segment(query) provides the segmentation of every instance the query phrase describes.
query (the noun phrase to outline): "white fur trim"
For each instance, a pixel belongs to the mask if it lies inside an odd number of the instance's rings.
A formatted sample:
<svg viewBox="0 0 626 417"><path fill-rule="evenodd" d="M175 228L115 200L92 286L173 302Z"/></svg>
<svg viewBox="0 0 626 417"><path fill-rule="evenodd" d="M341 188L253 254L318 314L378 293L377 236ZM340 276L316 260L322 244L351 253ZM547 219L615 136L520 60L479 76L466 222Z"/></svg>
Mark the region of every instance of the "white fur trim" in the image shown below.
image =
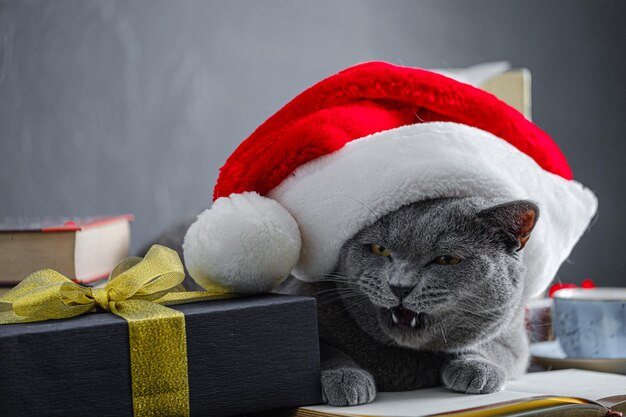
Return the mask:
<svg viewBox="0 0 626 417"><path fill-rule="evenodd" d="M298 260L301 243L298 225L289 213L277 202L253 192L246 192L217 199L210 208L201 213L186 233L183 246L185 263L192 278L201 286L214 281L239 293L256 293L269 291L284 279L290 272Z"/></svg>
<svg viewBox="0 0 626 417"><path fill-rule="evenodd" d="M341 246L361 228L371 224L379 217L409 203L424 199L447 196L477 196L532 200L539 205L541 212L539 221L522 255L527 268L526 294L533 296L544 290L587 227L597 208L597 199L593 193L575 181L569 181L543 170L534 160L505 141L485 131L456 123L438 122L411 125L381 132L350 142L338 151L305 164L268 194L289 211L299 224L302 236L302 251L293 274L304 281L315 281L334 269Z"/></svg>

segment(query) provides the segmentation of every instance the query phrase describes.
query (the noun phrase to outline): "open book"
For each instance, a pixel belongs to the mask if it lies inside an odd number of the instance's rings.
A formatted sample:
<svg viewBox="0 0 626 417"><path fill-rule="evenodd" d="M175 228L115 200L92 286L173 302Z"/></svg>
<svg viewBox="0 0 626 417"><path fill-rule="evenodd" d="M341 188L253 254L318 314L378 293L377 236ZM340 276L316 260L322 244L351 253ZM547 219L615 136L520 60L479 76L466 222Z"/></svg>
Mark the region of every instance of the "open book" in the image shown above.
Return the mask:
<svg viewBox="0 0 626 417"><path fill-rule="evenodd" d="M305 417L334 416L378 416L411 417L440 415L466 417L491 416L505 415L510 416L525 416L534 415L555 417L572 415L580 417L593 416L622 415L618 412L626 412L626 376L579 370L561 370L546 372L530 373L515 381L508 382L504 390L496 393L483 395L471 395L454 393L443 388L434 388L403 392L379 393L376 400L371 404L349 407L312 406L299 408L294 415Z"/></svg>

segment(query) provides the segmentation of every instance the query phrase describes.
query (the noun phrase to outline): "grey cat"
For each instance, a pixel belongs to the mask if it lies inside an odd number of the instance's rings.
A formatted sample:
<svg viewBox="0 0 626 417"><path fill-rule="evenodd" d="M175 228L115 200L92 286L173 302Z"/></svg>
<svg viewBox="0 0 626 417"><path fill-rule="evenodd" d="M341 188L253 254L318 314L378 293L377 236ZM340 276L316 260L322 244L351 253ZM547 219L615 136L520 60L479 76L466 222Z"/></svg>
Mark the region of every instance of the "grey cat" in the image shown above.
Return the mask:
<svg viewBox="0 0 626 417"><path fill-rule="evenodd" d="M442 385L454 391L479 394L498 391L508 379L523 374L528 364L528 343L524 325L524 267L518 255L528 240L539 214L537 206L529 201L518 201L505 203L474 197L434 199L410 204L383 216L372 225L361 230L343 245L336 270L316 283L304 283L290 277L276 291L284 293L315 296L318 301L318 315L322 356L322 388L325 401L334 406L356 405L371 402L378 391L398 391ZM183 238L178 227L179 236L165 235L170 243Z"/></svg>
<svg viewBox="0 0 626 417"><path fill-rule="evenodd" d="M525 200L502 204L479 198L445 198L410 204L382 217L374 224L363 229L343 245L336 271L320 283L306 284L290 278L280 289L284 292L317 296L322 356L322 383L323 395L328 404L338 406L362 404L374 400L377 391L399 391L441 385L458 392L481 394L500 390L506 380L523 374L528 364L528 343L524 325L523 277L525 270L518 256L529 238L538 216L538 206Z"/></svg>

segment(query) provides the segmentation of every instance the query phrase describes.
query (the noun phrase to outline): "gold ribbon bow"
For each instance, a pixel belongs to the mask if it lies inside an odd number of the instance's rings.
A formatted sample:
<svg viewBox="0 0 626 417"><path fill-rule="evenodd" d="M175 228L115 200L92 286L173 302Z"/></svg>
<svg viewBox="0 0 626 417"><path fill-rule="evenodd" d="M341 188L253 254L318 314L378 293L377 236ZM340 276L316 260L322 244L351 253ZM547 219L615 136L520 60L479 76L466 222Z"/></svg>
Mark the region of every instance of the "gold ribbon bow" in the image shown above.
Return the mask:
<svg viewBox="0 0 626 417"><path fill-rule="evenodd" d="M130 257L121 262L110 275L105 288L88 288L75 283L56 271L47 269L34 272L0 299L0 324L9 324L68 318L90 312L107 311L122 317L128 322L134 416L189 416L189 398L185 322L183 313L165 306L233 296L226 288L217 285L202 292L178 291L184 278L184 268L176 252L163 246L153 245L144 258Z"/></svg>

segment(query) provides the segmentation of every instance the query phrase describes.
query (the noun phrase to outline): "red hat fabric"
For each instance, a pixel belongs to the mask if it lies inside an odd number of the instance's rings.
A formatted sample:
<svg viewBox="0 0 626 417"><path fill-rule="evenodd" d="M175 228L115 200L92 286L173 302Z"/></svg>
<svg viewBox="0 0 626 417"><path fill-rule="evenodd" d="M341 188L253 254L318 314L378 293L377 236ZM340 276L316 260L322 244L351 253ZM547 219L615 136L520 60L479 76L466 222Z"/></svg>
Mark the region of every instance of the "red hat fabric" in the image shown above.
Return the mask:
<svg viewBox="0 0 626 417"><path fill-rule="evenodd" d="M475 195L504 199L530 199L538 204L542 214L531 239L522 254L527 270L526 292L531 296L545 289L584 231L598 206L594 194L575 181L565 158L549 136L518 112L489 93L429 71L374 62L357 65L325 79L299 95L263 124L235 150L221 170L215 189L213 206L202 213L188 231L184 243L185 261L192 277L199 283L216 282L239 292L267 292L290 273L306 282L321 279L334 268L343 243L364 227L405 204L434 197Z"/></svg>
<svg viewBox="0 0 626 417"><path fill-rule="evenodd" d="M531 157L544 169L569 180L573 178L571 170L563 154L550 137L516 110L487 92L436 73L416 68L403 67L381 62L368 62L351 67L316 84L296 97L270 118L239 146L221 169L214 191L214 199L245 191L255 191L263 195L283 181L298 167L311 160L336 151L350 141L378 132L416 123L444 121L459 123L479 128L500 137Z"/></svg>

